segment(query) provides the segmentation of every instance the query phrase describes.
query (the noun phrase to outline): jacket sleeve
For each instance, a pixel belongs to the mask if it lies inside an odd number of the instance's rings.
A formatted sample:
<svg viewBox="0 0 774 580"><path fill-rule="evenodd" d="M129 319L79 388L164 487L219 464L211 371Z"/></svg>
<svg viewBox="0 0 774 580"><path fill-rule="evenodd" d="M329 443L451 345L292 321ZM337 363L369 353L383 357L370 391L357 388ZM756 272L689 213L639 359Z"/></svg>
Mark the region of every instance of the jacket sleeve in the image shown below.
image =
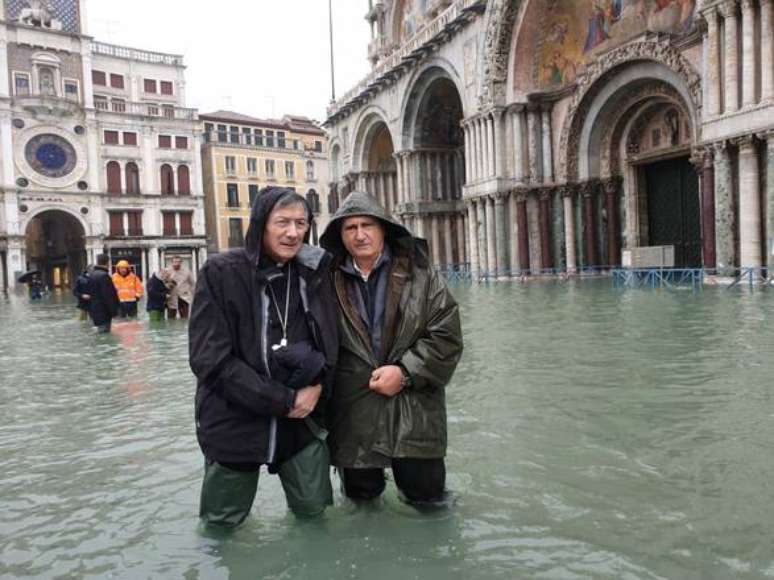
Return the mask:
<svg viewBox="0 0 774 580"><path fill-rule="evenodd" d="M427 323L419 338L404 354L399 362L409 374L413 382L412 388L416 390L431 390L444 387L451 379L461 356L463 348L462 333L458 305L437 273L433 271L430 275L427 294L427 306L428 310Z"/></svg>
<svg viewBox="0 0 774 580"><path fill-rule="evenodd" d="M144 291L144 290L141 278L137 275L135 275L135 290L136 296L138 300L143 297Z"/></svg>
<svg viewBox="0 0 774 580"><path fill-rule="evenodd" d="M115 317L119 311L120 302L116 288L110 276L105 276L99 279L101 286L100 291L103 301L111 317Z"/></svg>
<svg viewBox="0 0 774 580"><path fill-rule="evenodd" d="M199 275L189 325L189 358L192 371L205 386L219 393L231 403L256 415L266 415L285 416L295 403L295 392L280 383L260 374L242 359L235 355L234 338L223 304L222 289L216 280L223 280L222 276L217 276L210 264L205 264Z"/></svg>

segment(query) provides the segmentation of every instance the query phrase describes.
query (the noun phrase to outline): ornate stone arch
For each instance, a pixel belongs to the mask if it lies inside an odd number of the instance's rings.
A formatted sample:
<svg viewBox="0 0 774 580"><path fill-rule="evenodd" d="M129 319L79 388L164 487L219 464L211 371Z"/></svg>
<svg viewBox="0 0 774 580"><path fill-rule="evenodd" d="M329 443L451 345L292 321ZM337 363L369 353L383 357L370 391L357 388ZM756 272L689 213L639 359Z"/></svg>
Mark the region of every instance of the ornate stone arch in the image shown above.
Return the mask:
<svg viewBox="0 0 774 580"><path fill-rule="evenodd" d="M61 212L73 217L82 229L84 238L89 235L89 224L85 220L83 215L75 208L68 206L49 204L45 204L36 207L29 212L25 214L20 223L20 231L22 235L26 235L27 229L34 218L46 212Z"/></svg>
<svg viewBox="0 0 774 580"><path fill-rule="evenodd" d="M394 145L395 141L394 136L389 124L386 112L381 108L375 105L371 105L360 112L357 119L354 124L355 130L353 133L353 153L351 159L351 171L356 172L365 171L367 168L367 155L371 148L372 141L377 129L383 125L386 126Z"/></svg>
<svg viewBox="0 0 774 580"><path fill-rule="evenodd" d="M610 81L627 66L639 63L654 63L665 70L672 77L674 88L682 95L688 109L693 128L692 134L694 142L698 141L698 133L701 104L701 81L699 75L685 57L670 45L668 36L657 36L652 40L646 40L630 43L609 52L587 65L577 77L577 87L563 124L560 140L559 178L569 182L579 178L579 149L582 131L592 106L600 95L607 89Z"/></svg>
<svg viewBox="0 0 774 580"><path fill-rule="evenodd" d="M508 69L513 30L516 20L525 0L489 0L486 11L485 30L483 49L483 56L482 85L480 95L480 107L484 109L505 103L508 74Z"/></svg>

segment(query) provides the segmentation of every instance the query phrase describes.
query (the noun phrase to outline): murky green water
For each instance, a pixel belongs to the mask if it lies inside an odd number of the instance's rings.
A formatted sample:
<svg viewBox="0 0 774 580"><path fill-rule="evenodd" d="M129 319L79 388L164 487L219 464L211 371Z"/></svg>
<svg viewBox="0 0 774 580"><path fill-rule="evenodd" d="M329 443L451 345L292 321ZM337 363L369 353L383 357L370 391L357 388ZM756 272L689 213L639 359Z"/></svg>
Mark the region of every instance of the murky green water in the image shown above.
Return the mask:
<svg viewBox="0 0 774 580"><path fill-rule="evenodd" d="M278 479L264 475L252 517L230 538L205 537L198 531L196 515L202 460L194 437L192 415L194 381L188 369L185 322L150 325L146 320L115 325L113 336L98 336L77 319L70 301L31 304L22 298L0 299L0 578L285 578L289 579L382 578L713 579L774 577L774 361L773 292L705 290L699 297L686 292L612 291L608 280L567 285L503 285L455 290L463 309L466 351L449 393L450 428L449 483L457 502L446 512L423 515L400 503L391 485L382 505L358 509L339 495L322 523L298 523L287 513Z"/></svg>

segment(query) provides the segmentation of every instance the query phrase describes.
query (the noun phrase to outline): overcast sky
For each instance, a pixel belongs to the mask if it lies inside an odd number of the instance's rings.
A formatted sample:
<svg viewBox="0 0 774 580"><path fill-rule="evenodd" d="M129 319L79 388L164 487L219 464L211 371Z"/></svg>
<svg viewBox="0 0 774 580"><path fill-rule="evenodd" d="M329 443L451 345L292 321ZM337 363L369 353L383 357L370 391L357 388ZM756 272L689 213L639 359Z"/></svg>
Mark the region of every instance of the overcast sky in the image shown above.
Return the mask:
<svg viewBox="0 0 774 580"><path fill-rule="evenodd" d="M260 117L280 117L284 114L300 114L322 121L330 98L330 68L328 32L328 0L218 0L211 2L178 0L87 0L88 33L100 41L157 51L184 54L187 70L187 105L204 113L219 109L228 109ZM368 73L367 50L370 34L365 18L367 0L333 0L334 33L337 97Z"/></svg>

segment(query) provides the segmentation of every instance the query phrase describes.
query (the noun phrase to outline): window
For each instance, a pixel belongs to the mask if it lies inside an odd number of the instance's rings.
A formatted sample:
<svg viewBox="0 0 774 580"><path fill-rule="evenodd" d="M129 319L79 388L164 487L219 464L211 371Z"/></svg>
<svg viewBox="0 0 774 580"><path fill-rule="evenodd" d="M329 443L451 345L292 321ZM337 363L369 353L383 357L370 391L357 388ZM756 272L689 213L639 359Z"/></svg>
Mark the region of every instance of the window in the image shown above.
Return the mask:
<svg viewBox="0 0 774 580"><path fill-rule="evenodd" d="M258 171L257 168L257 159L255 158L247 158L247 171L249 174L256 175Z"/></svg>
<svg viewBox="0 0 774 580"><path fill-rule="evenodd" d="M136 163L132 162L128 162L125 167L126 179L126 194L140 194L140 190L139 169Z"/></svg>
<svg viewBox="0 0 774 580"><path fill-rule="evenodd" d="M274 147L274 132L270 130L266 130L266 146L269 147Z"/></svg>
<svg viewBox="0 0 774 580"><path fill-rule="evenodd" d="M239 136L239 127L232 126L231 125L229 129L230 133L230 137L229 139L231 144L239 144L240 141Z"/></svg>
<svg viewBox="0 0 774 580"><path fill-rule="evenodd" d="M124 89L124 79L123 75L111 73L110 76L110 87L118 89Z"/></svg>
<svg viewBox="0 0 774 580"><path fill-rule="evenodd" d="M187 149L188 147L188 140L186 136L176 136L175 139L175 148L178 149Z"/></svg>
<svg viewBox="0 0 774 580"><path fill-rule="evenodd" d="M166 95L173 95L173 83L169 81L160 81L160 90L161 94Z"/></svg>
<svg viewBox="0 0 774 580"><path fill-rule="evenodd" d="M190 173L189 169L187 165L180 165L178 168L178 194L183 195L190 195Z"/></svg>
<svg viewBox="0 0 774 580"><path fill-rule="evenodd" d="M218 141L221 142L227 142L227 127L224 125L218 125Z"/></svg>
<svg viewBox="0 0 774 580"><path fill-rule="evenodd" d="M15 90L15 94L19 96L25 96L30 94L30 79L28 74L20 73L16 73L14 76Z"/></svg>
<svg viewBox="0 0 774 580"><path fill-rule="evenodd" d="M122 99L117 99L113 98L115 99L111 99L111 110L114 112L123 113L126 109L126 102Z"/></svg>
<svg viewBox="0 0 774 580"><path fill-rule="evenodd" d="M107 98L103 96L99 96L95 95L94 98L94 104L96 109L101 110L108 110L109 107Z"/></svg>
<svg viewBox="0 0 774 580"><path fill-rule="evenodd" d="M264 143L263 138L263 131L260 129L254 129L254 131L255 145L259 146L263 146Z"/></svg>
<svg viewBox="0 0 774 580"><path fill-rule="evenodd" d="M310 160L306 162L306 180L309 181L314 181L315 179L315 170L313 161Z"/></svg>
<svg viewBox="0 0 774 580"><path fill-rule="evenodd" d="M293 148L294 150L298 150L299 146L299 141L296 139L294 139L293 142Z"/></svg>
<svg viewBox="0 0 774 580"><path fill-rule="evenodd" d="M111 130L104 130L104 144L119 144L119 132Z"/></svg>
<svg viewBox="0 0 774 580"><path fill-rule="evenodd" d="M310 189L306 195L306 199L312 211L312 212L316 214L320 212L320 205L319 196L314 189Z"/></svg>
<svg viewBox="0 0 774 580"><path fill-rule="evenodd" d="M144 92L147 93L157 93L157 89L156 80L150 79L144 79Z"/></svg>
<svg viewBox="0 0 774 580"><path fill-rule="evenodd" d="M180 224L180 236L189 236L193 235L192 220L193 215L192 212L182 212L179 214Z"/></svg>
<svg viewBox="0 0 774 580"><path fill-rule="evenodd" d="M275 164L274 160L266 160L265 163L265 168L266 176L269 178L273 179L275 174Z"/></svg>
<svg viewBox="0 0 774 580"><path fill-rule="evenodd" d="M55 76L53 69L46 67L40 67L38 70L39 94L46 96L56 96L56 89L54 81Z"/></svg>
<svg viewBox="0 0 774 580"><path fill-rule="evenodd" d="M209 142L214 136L212 134L214 130L214 125L211 123L205 123L205 132L204 136L205 142Z"/></svg>
<svg viewBox="0 0 774 580"><path fill-rule="evenodd" d="M249 203L251 208L253 206L258 196L259 189L257 184L249 184Z"/></svg>
<svg viewBox="0 0 774 580"><path fill-rule="evenodd" d="M278 131L277 134L277 146L280 148L285 148L286 144L285 133L283 132Z"/></svg>
<svg viewBox="0 0 774 580"><path fill-rule="evenodd" d="M128 236L143 236L142 219L142 211L127 211L128 223Z"/></svg>
<svg viewBox="0 0 774 580"><path fill-rule="evenodd" d="M163 105L162 108L162 113L164 117L170 119L174 119L175 117L175 107L172 105Z"/></svg>
<svg viewBox="0 0 774 580"><path fill-rule="evenodd" d="M322 142L318 140L317 139L314 143L314 151L318 152L322 152Z"/></svg>
<svg viewBox="0 0 774 580"><path fill-rule="evenodd" d="M109 161L106 167L107 187L108 193L114 194L118 194L122 193L121 184L121 169L119 163L115 161Z"/></svg>
<svg viewBox="0 0 774 580"><path fill-rule="evenodd" d="M231 174L236 174L236 158L233 156L225 156L224 160L225 162L225 169L226 173Z"/></svg>
<svg viewBox="0 0 774 580"><path fill-rule="evenodd" d="M147 104L147 114L150 116L159 116L159 109L157 105L155 104L151 103Z"/></svg>
<svg viewBox="0 0 774 580"><path fill-rule="evenodd" d="M110 236L124 236L123 216L123 212L109 212Z"/></svg>
<svg viewBox="0 0 774 580"><path fill-rule="evenodd" d="M296 164L292 161L285 161L284 165L285 171L285 175L287 179L294 179L295 175L294 169L295 165Z"/></svg>
<svg viewBox="0 0 774 580"><path fill-rule="evenodd" d="M243 128L242 130L243 142L246 145L251 145L252 143L252 132L250 128Z"/></svg>
<svg viewBox="0 0 774 580"><path fill-rule="evenodd" d="M227 207L232 208L239 208L239 193L238 184L234 183L227 183Z"/></svg>
<svg viewBox="0 0 774 580"><path fill-rule="evenodd" d="M242 218L229 218L229 247L233 248L243 246L244 242L242 230Z"/></svg>
<svg viewBox="0 0 774 580"><path fill-rule="evenodd" d="M158 147L163 149L167 149L171 148L171 142L172 144L171 136L167 135L159 135L158 140Z"/></svg>
<svg viewBox="0 0 774 580"><path fill-rule="evenodd" d="M171 166L167 164L163 164L160 169L161 187L161 195L174 195L174 174L173 170Z"/></svg>
<svg viewBox="0 0 774 580"><path fill-rule="evenodd" d="M177 236L176 219L176 214L173 212L162 212L163 222L163 236Z"/></svg>
<svg viewBox="0 0 774 580"><path fill-rule="evenodd" d="M79 101L79 91L78 82L74 80L63 80L64 90L64 95L66 99L74 101Z"/></svg>
<svg viewBox="0 0 774 580"><path fill-rule="evenodd" d="M92 70L92 81L93 85L100 86L107 86L106 77L106 73L101 71L96 70Z"/></svg>
<svg viewBox="0 0 774 580"><path fill-rule="evenodd" d="M137 133L133 132L123 132L123 144L129 146L137 146Z"/></svg>

